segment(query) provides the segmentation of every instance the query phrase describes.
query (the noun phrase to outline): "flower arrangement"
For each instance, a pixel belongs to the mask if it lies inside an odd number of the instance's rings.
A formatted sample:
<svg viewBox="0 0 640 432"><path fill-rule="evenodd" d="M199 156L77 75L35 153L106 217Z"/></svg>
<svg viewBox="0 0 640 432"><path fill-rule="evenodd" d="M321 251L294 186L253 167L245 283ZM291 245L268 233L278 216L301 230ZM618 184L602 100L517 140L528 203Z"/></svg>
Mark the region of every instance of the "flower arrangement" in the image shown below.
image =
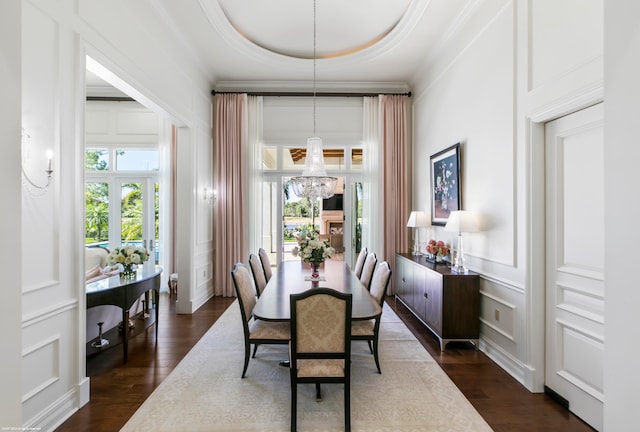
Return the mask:
<svg viewBox="0 0 640 432"><path fill-rule="evenodd" d="M329 258L335 253L335 249L329 245L329 240L320 240L311 234L298 240L298 246L294 247L291 253L294 256L300 256L303 261L311 264L317 266Z"/></svg>
<svg viewBox="0 0 640 432"><path fill-rule="evenodd" d="M428 255L434 258L439 258L441 259L449 255L451 249L442 241L438 241L431 239L428 243L426 247L426 251Z"/></svg>
<svg viewBox="0 0 640 432"><path fill-rule="evenodd" d="M447 207L447 199L453 198L451 192L455 186L456 182L455 176L453 176L453 163L449 161L449 168L444 160L442 161L436 174L434 185L434 190L435 196L439 198L442 203L443 208Z"/></svg>
<svg viewBox="0 0 640 432"><path fill-rule="evenodd" d="M139 247L131 245L125 245L124 247L118 248L114 248L114 250L109 253L107 260L110 265L120 264L123 268L123 273L129 273L133 271L133 265L138 265L146 262L149 258L149 253L147 249L143 247Z"/></svg>

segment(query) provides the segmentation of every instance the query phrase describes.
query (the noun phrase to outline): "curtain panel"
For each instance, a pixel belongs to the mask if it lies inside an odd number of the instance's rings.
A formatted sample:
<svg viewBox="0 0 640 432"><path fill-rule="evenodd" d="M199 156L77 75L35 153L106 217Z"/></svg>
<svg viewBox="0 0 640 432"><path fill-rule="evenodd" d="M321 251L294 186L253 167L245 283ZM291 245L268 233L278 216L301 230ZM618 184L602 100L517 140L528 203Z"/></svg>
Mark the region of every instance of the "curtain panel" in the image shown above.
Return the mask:
<svg viewBox="0 0 640 432"><path fill-rule="evenodd" d="M363 98L363 167L363 207L362 246L379 254L382 249L382 224L383 218L382 191L383 178L380 174L382 164L381 156L380 127L379 96Z"/></svg>
<svg viewBox="0 0 640 432"><path fill-rule="evenodd" d="M407 162L407 97L400 95L380 95L380 115L382 147L382 171L383 185L382 192L383 222L381 226L383 234L381 255L380 259L387 260L395 272L395 252L406 251L408 246L406 225L408 217ZM395 288L391 282L389 295L393 293Z"/></svg>
<svg viewBox="0 0 640 432"><path fill-rule="evenodd" d="M215 98L215 109L214 160L217 195L214 224L215 242L215 280L214 295L236 296L231 275L231 270L236 262L242 262L248 257L247 240L248 210L247 203L247 181L246 164L248 127L247 94L217 94Z"/></svg>
<svg viewBox="0 0 640 432"><path fill-rule="evenodd" d="M257 253L258 249L262 246L263 224L262 219L263 199L262 188L263 178L262 174L263 170L263 144L262 140L263 120L263 96L247 96L248 133L247 164L248 204L247 209L249 213L248 218L248 250Z"/></svg>

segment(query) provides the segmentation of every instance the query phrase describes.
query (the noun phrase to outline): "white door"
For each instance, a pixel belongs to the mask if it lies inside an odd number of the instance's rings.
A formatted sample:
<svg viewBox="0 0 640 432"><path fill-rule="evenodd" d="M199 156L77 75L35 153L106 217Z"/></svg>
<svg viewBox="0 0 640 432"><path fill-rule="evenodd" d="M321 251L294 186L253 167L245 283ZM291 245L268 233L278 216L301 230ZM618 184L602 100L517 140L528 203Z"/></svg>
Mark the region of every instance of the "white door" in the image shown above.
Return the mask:
<svg viewBox="0 0 640 432"><path fill-rule="evenodd" d="M546 349L545 386L568 402L569 410L599 431L603 429L604 274L604 166L603 105L599 104L551 122L545 125L546 157Z"/></svg>

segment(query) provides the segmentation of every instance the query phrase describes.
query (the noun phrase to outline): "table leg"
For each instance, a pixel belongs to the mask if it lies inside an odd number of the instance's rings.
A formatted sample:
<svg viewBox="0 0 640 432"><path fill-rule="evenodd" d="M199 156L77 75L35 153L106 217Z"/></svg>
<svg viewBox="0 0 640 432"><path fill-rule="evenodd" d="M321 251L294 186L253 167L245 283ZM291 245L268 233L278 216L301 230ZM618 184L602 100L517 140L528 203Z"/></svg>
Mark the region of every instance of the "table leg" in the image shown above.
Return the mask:
<svg viewBox="0 0 640 432"><path fill-rule="evenodd" d="M158 338L159 316L159 302L160 298L159 294L159 290L154 289L153 291L155 310L155 327L156 345L157 343Z"/></svg>
<svg viewBox="0 0 640 432"><path fill-rule="evenodd" d="M128 342L129 324L128 326L129 320L129 309L123 309L123 361L126 365L128 356Z"/></svg>

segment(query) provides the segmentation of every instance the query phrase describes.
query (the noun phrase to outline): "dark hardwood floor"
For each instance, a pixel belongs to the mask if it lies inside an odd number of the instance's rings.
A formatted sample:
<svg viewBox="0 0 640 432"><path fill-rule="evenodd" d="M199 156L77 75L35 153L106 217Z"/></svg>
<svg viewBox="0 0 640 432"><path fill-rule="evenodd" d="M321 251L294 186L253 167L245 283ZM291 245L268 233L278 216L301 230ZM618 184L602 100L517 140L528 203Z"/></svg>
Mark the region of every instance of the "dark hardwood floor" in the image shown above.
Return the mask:
<svg viewBox="0 0 640 432"><path fill-rule="evenodd" d="M230 298L214 297L192 315L175 315L175 300L170 300L167 294L163 294L160 303L160 325L157 345L153 327L130 340L128 364L122 364L122 346L113 347L90 359L87 364L87 375L91 377L91 400L57 429L58 432L109 432L118 431L139 407L234 300ZM397 306L390 296L386 301L396 312L482 416L496 432L511 431L525 432L532 431L593 431L587 425L544 394L532 394L482 353L475 350L470 343L450 343L445 352L441 352L436 339L398 301Z"/></svg>

